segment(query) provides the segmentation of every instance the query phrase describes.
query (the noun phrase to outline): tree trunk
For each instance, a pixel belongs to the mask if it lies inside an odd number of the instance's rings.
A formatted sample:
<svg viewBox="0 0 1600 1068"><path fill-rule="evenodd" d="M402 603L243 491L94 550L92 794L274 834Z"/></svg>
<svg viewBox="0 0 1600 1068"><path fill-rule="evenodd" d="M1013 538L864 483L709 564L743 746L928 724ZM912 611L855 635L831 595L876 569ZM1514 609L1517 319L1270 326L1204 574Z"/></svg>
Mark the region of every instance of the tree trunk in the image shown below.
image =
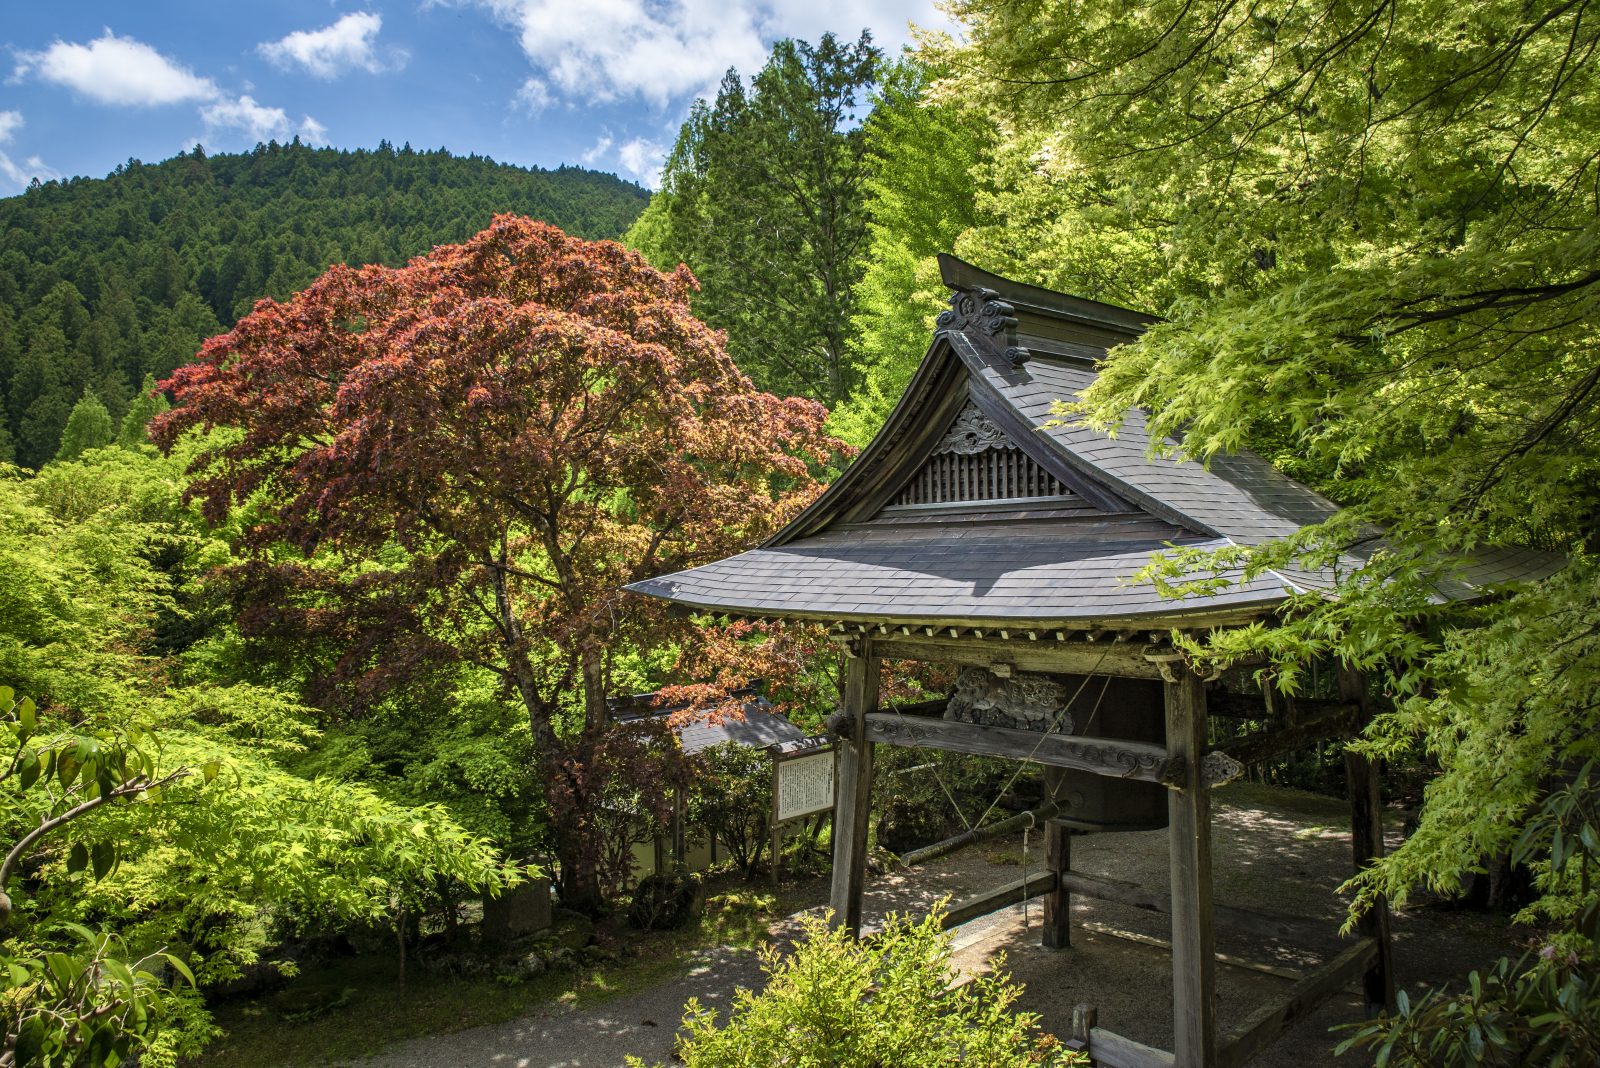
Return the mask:
<svg viewBox="0 0 1600 1068"><path fill-rule="evenodd" d="M598 914L603 909L604 901L600 886L597 850L598 844L591 840L595 832L583 819L571 819L566 829L557 828L557 853L560 870L559 890L563 907L591 916Z"/></svg>
<svg viewBox="0 0 1600 1068"><path fill-rule="evenodd" d="M558 885L563 906L590 915L598 913L604 904L599 884L598 843L593 840L595 829L586 816L598 799L591 796L582 769L581 749L604 727L605 715L602 662L598 646L579 653L587 716L577 754L557 737L552 721L554 710L540 694L522 635L521 624L512 607L503 567L491 560L486 562L502 630L508 668L527 713L555 838L556 856L560 869Z"/></svg>
<svg viewBox="0 0 1600 1068"><path fill-rule="evenodd" d="M603 784L593 783L586 775L573 776L574 793L564 826L556 829L561 873L560 887L563 906L590 915L599 913L604 905L600 882L600 857L604 843L599 840L600 829L597 822L587 817L603 800L599 793ZM604 732L608 719L602 654L598 646L590 644L579 655L585 706L582 750Z"/></svg>

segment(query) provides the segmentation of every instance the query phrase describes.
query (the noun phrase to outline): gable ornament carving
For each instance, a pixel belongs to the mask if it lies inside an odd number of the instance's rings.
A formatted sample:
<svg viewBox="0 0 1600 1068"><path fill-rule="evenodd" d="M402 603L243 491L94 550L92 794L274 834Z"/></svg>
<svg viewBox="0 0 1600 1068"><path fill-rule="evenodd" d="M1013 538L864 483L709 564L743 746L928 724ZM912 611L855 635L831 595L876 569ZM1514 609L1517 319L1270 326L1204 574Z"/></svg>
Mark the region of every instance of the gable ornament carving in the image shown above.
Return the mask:
<svg viewBox="0 0 1600 1068"><path fill-rule="evenodd" d="M1005 432L991 421L969 400L960 411L951 425L934 450L936 454L972 455L994 448L1008 448L1014 445Z"/></svg>
<svg viewBox="0 0 1600 1068"><path fill-rule="evenodd" d="M983 287L954 290L949 299L949 308L938 316L936 324L937 329L954 331L993 339L996 345L1003 348L1005 355L1013 366L1018 366L1027 360L1030 354L1026 348L1016 344L1016 330L1018 323L1013 305L1001 299L996 291Z"/></svg>

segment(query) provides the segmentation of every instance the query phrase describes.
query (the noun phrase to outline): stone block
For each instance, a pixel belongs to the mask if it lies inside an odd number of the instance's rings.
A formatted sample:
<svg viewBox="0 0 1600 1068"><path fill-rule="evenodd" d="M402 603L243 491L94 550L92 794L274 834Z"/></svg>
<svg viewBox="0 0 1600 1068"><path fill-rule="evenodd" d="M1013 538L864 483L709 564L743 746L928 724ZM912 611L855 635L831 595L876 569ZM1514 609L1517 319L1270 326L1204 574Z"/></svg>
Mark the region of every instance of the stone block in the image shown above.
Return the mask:
<svg viewBox="0 0 1600 1068"><path fill-rule="evenodd" d="M552 904L549 880L537 878L503 892L497 897L484 897L481 934L484 941L494 943L511 941L549 928L552 922Z"/></svg>

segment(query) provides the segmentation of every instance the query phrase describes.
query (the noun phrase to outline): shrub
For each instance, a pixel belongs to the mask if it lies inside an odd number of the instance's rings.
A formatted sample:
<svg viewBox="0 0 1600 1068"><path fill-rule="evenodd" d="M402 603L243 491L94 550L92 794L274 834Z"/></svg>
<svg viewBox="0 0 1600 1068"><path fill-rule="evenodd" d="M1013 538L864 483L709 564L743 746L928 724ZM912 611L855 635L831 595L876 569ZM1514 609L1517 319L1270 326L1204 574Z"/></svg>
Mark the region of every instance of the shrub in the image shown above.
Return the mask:
<svg viewBox="0 0 1600 1068"><path fill-rule="evenodd" d="M1036 1030L1037 1017L1010 1010L1022 990L999 973L955 988L950 936L941 930L938 911L922 920L893 916L880 936L859 941L843 931L830 929L827 917L813 916L802 919L802 939L790 956L771 946L762 952L768 983L761 993L740 989L726 1023L719 1023L716 1012L690 1000L676 1054L688 1068L768 1068L772 1066L828 1066L832 1068L918 1068L959 1064L996 1068L1087 1063Z"/></svg>
<svg viewBox="0 0 1600 1068"><path fill-rule="evenodd" d="M685 926L694 921L702 914L705 904L704 884L699 875L680 869L645 876L635 889L629 910L629 919L633 926L643 929L673 929Z"/></svg>
<svg viewBox="0 0 1600 1068"><path fill-rule="evenodd" d="M1471 972L1466 991L1452 995L1435 989L1412 1004L1403 991L1397 993L1398 1011L1354 1027L1355 1033L1338 1047L1338 1053L1360 1048L1375 1054L1377 1064L1429 1068L1514 1068L1528 1064L1554 1068L1600 1064L1600 971L1558 951L1541 960L1529 955L1514 963L1503 958L1486 974Z"/></svg>
<svg viewBox="0 0 1600 1068"><path fill-rule="evenodd" d="M704 829L727 847L732 858L747 878L754 878L769 837L771 804L771 757L765 750L727 741L707 749L699 755L688 806L688 817L691 824Z"/></svg>

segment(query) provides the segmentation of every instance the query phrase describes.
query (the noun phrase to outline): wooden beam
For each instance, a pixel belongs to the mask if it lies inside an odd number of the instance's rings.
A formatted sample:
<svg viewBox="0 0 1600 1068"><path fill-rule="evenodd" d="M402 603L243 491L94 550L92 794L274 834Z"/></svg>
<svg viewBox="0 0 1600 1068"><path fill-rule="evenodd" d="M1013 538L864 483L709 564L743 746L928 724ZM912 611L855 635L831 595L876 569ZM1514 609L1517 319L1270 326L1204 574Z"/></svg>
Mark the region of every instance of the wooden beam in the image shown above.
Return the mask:
<svg viewBox="0 0 1600 1068"><path fill-rule="evenodd" d="M1059 820L1051 820L1046 823L1045 865L1055 884L1044 898L1042 943L1045 948L1054 949L1069 948L1071 943L1071 897L1061 878L1071 870L1071 834L1069 828Z"/></svg>
<svg viewBox="0 0 1600 1068"><path fill-rule="evenodd" d="M1220 1061L1221 1068L1238 1068L1272 1044L1290 1026L1307 1015L1370 969L1379 956L1379 948L1375 939L1363 938L1297 983L1283 998L1261 1007L1230 1031L1222 1046Z"/></svg>
<svg viewBox="0 0 1600 1068"><path fill-rule="evenodd" d="M1095 1027L1090 1030L1087 1051L1095 1064L1109 1068L1171 1068L1180 1063L1187 1067L1192 1062L1176 1057L1174 1053L1148 1046L1102 1028Z"/></svg>
<svg viewBox="0 0 1600 1068"><path fill-rule="evenodd" d="M904 659L984 666L1000 663L1013 665L1017 670L1090 675L1111 675L1140 678L1159 678L1159 669L1143 657L1139 643L1096 643L1060 641L1054 644L1031 643L1019 635L1009 640L994 638L989 640L891 636L874 642L880 656L889 659Z"/></svg>
<svg viewBox="0 0 1600 1068"><path fill-rule="evenodd" d="M1021 760L1119 778L1158 783L1169 773L1167 751L1160 746L1141 742L1076 735L1056 734L895 713L874 712L866 715L865 736L869 741Z"/></svg>
<svg viewBox="0 0 1600 1068"><path fill-rule="evenodd" d="M1184 662L1161 661L1166 678L1165 707L1167 749L1173 758L1185 762L1186 785L1168 792L1174 1023L1174 1056L1186 1068L1214 1068L1216 1062L1215 954L1210 819L1210 791L1202 782L1202 762L1206 746L1205 690L1203 681Z"/></svg>
<svg viewBox="0 0 1600 1068"><path fill-rule="evenodd" d="M908 867L923 863L975 843L1028 828L1059 813L1059 806L1052 801L1034 810L1026 811L1000 821L973 829L903 854L899 858L901 865Z"/></svg>
<svg viewBox="0 0 1600 1068"><path fill-rule="evenodd" d="M993 891L954 903L944 915L941 926L947 930L1023 901L1049 893L1055 888L1056 879L1053 873L1045 872L1005 884Z"/></svg>
<svg viewBox="0 0 1600 1068"><path fill-rule="evenodd" d="M1150 912L1170 914L1171 902L1168 893L1122 881L1097 877L1074 871L1062 872L1061 883L1066 891L1094 899L1112 901ZM1300 917L1214 904L1214 917L1222 925L1248 934L1256 938L1282 940L1297 935L1304 937L1318 932L1311 931L1312 924Z"/></svg>
<svg viewBox="0 0 1600 1068"><path fill-rule="evenodd" d="M1351 812L1353 863L1359 873L1384 855L1384 846L1379 769L1367 757L1347 750L1344 757ZM1381 897L1359 919L1357 929L1360 935L1374 939L1377 944L1377 957L1366 972L1363 983L1366 1005L1370 1013L1393 1008L1395 999L1394 969L1390 917L1387 901ZM1338 673L1339 693L1344 700L1357 704L1362 709L1356 730L1364 729L1372 715L1367 677L1347 664L1341 664Z"/></svg>
<svg viewBox="0 0 1600 1068"><path fill-rule="evenodd" d="M864 639L858 655L848 660L843 710L854 723L850 735L839 741L839 779L834 822L835 831L833 867L830 897L834 924L859 937L861 924L861 904L865 877L874 750L865 733L865 718L878 704L880 662L869 641Z"/></svg>

